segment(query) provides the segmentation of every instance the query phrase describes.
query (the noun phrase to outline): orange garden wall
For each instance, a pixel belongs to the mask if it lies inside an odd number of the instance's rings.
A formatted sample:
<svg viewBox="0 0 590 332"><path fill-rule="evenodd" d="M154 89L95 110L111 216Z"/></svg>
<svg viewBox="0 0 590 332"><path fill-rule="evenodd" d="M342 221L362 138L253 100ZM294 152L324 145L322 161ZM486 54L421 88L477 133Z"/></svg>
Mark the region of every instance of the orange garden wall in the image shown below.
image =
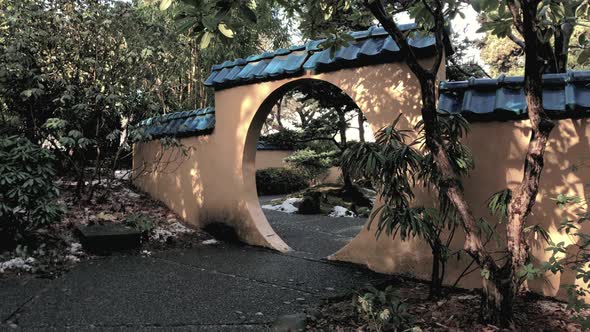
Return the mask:
<svg viewBox="0 0 590 332"><path fill-rule="evenodd" d="M136 145L134 149L134 168L145 172L136 172L136 185L171 208L188 223L197 227L213 222L222 222L232 226L245 242L282 251L290 250L288 246L270 227L259 205L255 185L255 170L262 165L257 159L256 147L260 131L273 103L287 89L301 79L314 79L323 80L338 86L354 100L364 113L374 133L402 113L401 126L408 128L418 122L420 102L419 83L404 64L392 63L319 74L307 73L301 77L254 84L217 91L215 96L216 124L214 132L209 136L186 138L180 141L189 149L186 157L176 149L165 149L156 141ZM506 187L513 188L520 181L524 155L528 141L529 127L527 121L474 123L467 141L475 156L476 168L464 182L466 193L476 216L490 218L485 206L488 196ZM558 233L556 228L563 214L557 208L551 198L561 192L586 197L584 183L590 183L590 119L578 120L562 120L552 134L537 204L530 219L530 224L538 223L546 227L554 238L566 241L575 241ZM430 265L430 249L417 241L402 242L384 237L376 240L372 231L365 228L356 238L329 258L366 265L373 270L388 273L409 273L428 280ZM560 282L559 278L551 278L549 284L538 282L530 286L549 295L554 295ZM448 282L452 282L470 261L451 261ZM467 287L479 287L481 282L477 270L460 285ZM534 254L542 260L546 255L542 247L535 247ZM428 193L421 193L417 201L429 202ZM459 234L454 244L455 249L461 248L462 240ZM503 233L501 224L498 229Z"/></svg>
<svg viewBox="0 0 590 332"><path fill-rule="evenodd" d="M277 168L286 166L284 159L290 156L294 151L282 150L258 150L256 153L256 161L255 159L256 170L268 168Z"/></svg>
<svg viewBox="0 0 590 332"><path fill-rule="evenodd" d="M540 224L546 228L555 242L573 243L577 239L559 233L557 229L563 216L573 217L574 211L562 212L551 199L561 193L589 198L590 168L590 118L581 120L560 120L551 137L545 160L545 167L536 204L529 219L528 225ZM509 122L476 123L471 125L471 131L466 141L474 156L476 166L468 178L464 179L465 194L476 216L493 221L486 207L486 202L490 195L505 188L514 189L521 182L524 156L527 150L530 131L529 121ZM336 260L342 260L366 265L373 270L386 273L399 272L406 272L423 279L429 279L431 258L429 247L417 241L402 241L383 238L376 242L373 233L365 229L351 243L330 257ZM575 279L571 275L561 278L548 274L547 283L540 280L528 286L547 295L557 295L560 283L573 283ZM447 282L453 283L469 261L466 257L463 261L450 260ZM534 241L532 245L536 259L545 260L551 256L545 251L541 241ZM466 287L479 287L481 280L479 271L475 271L460 284ZM453 244L455 250L462 248L463 236L457 236ZM503 225L499 225L498 232L503 235L505 230ZM423 192L418 200L429 201ZM492 250L496 248L495 240L488 245Z"/></svg>
<svg viewBox="0 0 590 332"><path fill-rule="evenodd" d="M283 160L289 156L295 151L279 150L258 150L256 153L255 164L256 170L266 169L267 168L275 168L286 167L287 163ZM339 167L332 167L328 169L325 175L321 176L317 181L317 183L326 184L337 184L342 182L342 173Z"/></svg>

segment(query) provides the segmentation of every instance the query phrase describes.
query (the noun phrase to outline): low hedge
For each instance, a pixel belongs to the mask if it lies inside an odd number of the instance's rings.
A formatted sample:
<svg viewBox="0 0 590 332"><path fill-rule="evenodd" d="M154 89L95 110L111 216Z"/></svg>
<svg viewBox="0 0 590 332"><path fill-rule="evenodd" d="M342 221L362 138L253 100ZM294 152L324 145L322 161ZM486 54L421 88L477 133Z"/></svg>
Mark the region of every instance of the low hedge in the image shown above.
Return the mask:
<svg viewBox="0 0 590 332"><path fill-rule="evenodd" d="M287 194L299 191L308 187L308 183L304 177L295 170L287 168L269 168L256 171L256 182L258 195L274 195Z"/></svg>

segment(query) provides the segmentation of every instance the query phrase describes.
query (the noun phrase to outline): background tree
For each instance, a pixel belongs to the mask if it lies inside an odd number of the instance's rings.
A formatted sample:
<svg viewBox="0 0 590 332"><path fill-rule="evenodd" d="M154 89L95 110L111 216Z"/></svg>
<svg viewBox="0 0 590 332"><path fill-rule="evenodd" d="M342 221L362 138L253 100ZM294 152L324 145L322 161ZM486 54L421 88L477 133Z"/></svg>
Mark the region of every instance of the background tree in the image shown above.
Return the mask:
<svg viewBox="0 0 590 332"><path fill-rule="evenodd" d="M544 154L550 134L555 125L545 112L543 105L543 73L565 72L568 62L570 41L575 25L579 23L575 15L583 1L543 1L537 0L523 1L475 1L473 5L483 18L488 20L483 23L483 30L489 29L497 35L509 38L524 49L525 63L525 82L524 89L526 98L528 115L532 130L528 150L525 156L523 178L521 182L513 192L508 209L506 240L508 256L503 265L496 265L486 273L496 285L498 293L493 303L488 303L489 306L500 306L500 310L490 311L488 314L491 320L501 321L505 324L512 318L513 302L526 276L520 272L530 260L529 246L524 232L529 215L535 203L544 164ZM514 29L519 35L513 34Z"/></svg>
<svg viewBox="0 0 590 332"><path fill-rule="evenodd" d="M500 38L489 31L480 43L481 55L482 60L489 68L490 75L496 77L502 74L509 76L524 76L524 50L519 46L507 38ZM581 26L576 26L569 50L568 64L566 70L588 70L590 67L586 59L579 57L584 47L579 41L581 39L584 43L586 37L590 31L584 31L588 29Z"/></svg>
<svg viewBox="0 0 590 332"><path fill-rule="evenodd" d="M446 79L450 81L458 81L467 80L472 77L479 78L491 77L485 69L472 57L468 57L468 50L479 49L483 43L478 41L473 41L468 38L455 32L450 37L454 52L452 55L447 55L446 60Z"/></svg>
<svg viewBox="0 0 590 332"><path fill-rule="evenodd" d="M458 0L389 1L375 0L366 0L362 2L336 1L315 1L323 11L325 20L329 20L335 12L348 10L352 3L360 7L363 3L396 42L405 61L420 83L422 107L421 111L426 153L430 154L436 169L439 197L444 198L453 207L465 233L464 249L477 263L482 270L483 296L481 311L482 320L506 326L513 320L513 304L523 279L520 272L528 260L528 248L524 234L526 220L534 204L543 167L543 157L549 135L554 125L543 110L542 73L563 71L567 64L569 46L578 6L588 6L578 1L530 0L499 0L465 1L473 6L488 23L484 26L496 34L506 36L525 49L525 91L528 112L532 130L529 147L525 157L523 179L521 183L511 196L506 227L506 243L507 259L498 263L487 250L478 230L477 222L464 195L459 175L453 166L453 160L446 150L436 106L436 86L437 75L444 54L445 20L460 13L462 3ZM408 43L409 35L414 33L431 33L435 39L436 54L431 65L420 64ZM416 20L417 29L406 33L402 32L395 20L396 15L406 11ZM324 42L324 47L336 48L349 42L351 38L341 35L336 35ZM278 1L297 13L308 2L303 1ZM520 37L513 35L512 30L517 31Z"/></svg>
<svg viewBox="0 0 590 332"><path fill-rule="evenodd" d="M190 28L186 34L179 34L178 29L183 30L182 21L175 21L172 12L162 12L150 2L136 1L132 2L81 0L22 1L8 0L0 3L3 22L0 37L0 134L23 134L32 141L49 147L56 153L63 173L77 179L79 195L89 201L93 196L95 180L112 176L114 168L128 167L131 143L142 138L141 132L132 128L135 123L152 115L206 106L211 103L213 94L202 83L212 64L220 62L228 55L242 56L259 51L262 46L274 48L286 40L287 32L269 6L257 9L264 14L257 27L240 30L237 44L214 41L203 51Z"/></svg>
<svg viewBox="0 0 590 332"><path fill-rule="evenodd" d="M414 189L420 180L428 189L435 189L441 179L431 153L422 153L419 147L425 138L422 129L417 138L412 137L413 131L396 128L400 118L399 116L391 125L379 131L376 136L376 142L354 144L343 154L342 163L344 169L348 169L354 178L364 178L370 180L375 188L381 188L380 197L382 204L375 209L370 217L369 228L376 224L376 236L380 237L383 233L393 238L398 236L403 240L416 237L425 240L432 250L432 270L429 296L433 299L442 296L442 288L445 276L447 262L451 257L460 255L460 251L454 252L449 248L459 223L456 212L445 195L439 195L439 202L435 208L414 204ZM440 118L445 149L451 158L455 172L465 177L474 165L470 150L459 141L467 133L468 125L467 121L459 115ZM478 226L489 238L491 228L485 221L479 220Z"/></svg>
<svg viewBox="0 0 590 332"><path fill-rule="evenodd" d="M492 23L483 26L506 36L523 45L525 50L525 91L532 131L529 149L525 158L523 179L521 184L512 196L506 230L508 258L502 263L497 263L487 250L478 232L477 221L465 199L458 174L453 168L452 158L445 151L439 118L436 109L436 76L442 61L445 19L459 13L461 4L457 1L406 1L384 2L380 0L366 0L365 4L375 17L398 44L407 64L421 84L423 130L425 146L432 156L439 178L436 184L440 197L446 197L457 213L466 237L464 249L478 264L482 270L483 282L482 320L508 326L513 316L513 304L523 279L520 273L528 260L528 248L524 234L525 222L535 201L543 165L543 156L549 135L554 125L544 112L542 105L542 73L561 71L567 64L569 40L576 22L574 15L580 2L542 1L537 0L469 1L483 17L493 18ZM408 12L417 22L419 31L432 33L436 40L437 53L432 66L426 67L419 63L408 44L408 35L403 33L395 22L394 17L399 12ZM521 39L511 34L513 28L520 33ZM338 4L329 10L338 10Z"/></svg>

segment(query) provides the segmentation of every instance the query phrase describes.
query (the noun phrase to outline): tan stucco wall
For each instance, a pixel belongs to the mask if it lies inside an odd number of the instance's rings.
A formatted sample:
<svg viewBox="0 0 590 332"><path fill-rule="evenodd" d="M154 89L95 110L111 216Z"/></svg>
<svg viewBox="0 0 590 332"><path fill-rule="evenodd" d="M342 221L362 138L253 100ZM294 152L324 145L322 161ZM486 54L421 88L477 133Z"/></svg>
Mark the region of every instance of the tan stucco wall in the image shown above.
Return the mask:
<svg viewBox="0 0 590 332"><path fill-rule="evenodd" d="M182 139L182 143L191 148L186 156L179 155L177 151L162 151L157 141L136 145L134 152L134 169L144 169L145 164L153 164L154 159L173 160L155 171L139 174L135 180L136 185L167 205L191 224L197 227L213 222L224 222L234 227L243 240L250 244L264 246L284 251L290 249L274 232L268 223L259 205L255 185L255 165L256 148L261 128L275 101L288 89L302 79L314 79L323 80L339 87L351 97L363 111L374 132L386 125L399 113L403 113L412 124L418 121L419 85L405 64L393 63L338 71L320 74L307 73L301 77L266 82L217 91L215 96L216 124L214 132L210 136Z"/></svg>
<svg viewBox="0 0 590 332"><path fill-rule="evenodd" d="M278 168L287 166L285 161L284 163L284 159L290 156L294 151L280 150L258 150L256 154L255 166L257 170L268 168Z"/></svg>
<svg viewBox="0 0 590 332"><path fill-rule="evenodd" d="M273 81L237 87L216 92L216 127L214 133L206 137L182 139L182 143L191 148L186 158L173 149L162 153L163 158L155 158L162 149L158 142L136 145L134 152L134 168L139 169L157 159L170 161L154 172L147 172L134 180L138 186L166 204L191 224L198 227L211 222L223 222L233 226L246 243L287 251L289 247L272 230L259 206L255 185L256 147L260 131L273 103L287 89L301 79L317 79L329 82L339 87L351 97L363 111L374 133L402 113L401 127L409 128L419 120L419 84L404 64L385 64L321 74L306 73L303 77ZM477 216L489 217L485 206L487 198L493 193L506 187L512 188L520 181L524 154L528 141L528 121L515 122L497 122L473 124L467 142L474 154L477 169L464 182L467 196ZM547 227L555 238L561 237L555 230L562 215L550 199L558 193L566 193L584 196L584 183L590 182L590 167L582 167L573 172L572 167L583 163L590 164L590 120L561 120L552 135L538 201L531 218L530 224L539 223ZM389 273L409 273L421 278L429 279L430 249L416 241L403 242L385 238L375 239L373 232L364 229L360 234L330 258L366 265L373 270ZM468 261L452 261L447 282L453 282ZM555 294L559 281L553 277L551 286L539 282L530 286L547 294ZM460 285L467 287L480 287L480 279L477 271ZM424 193L417 198L421 202L429 202L428 194ZM453 245L461 249L462 240L460 234ZM536 248L535 253L540 257L546 255L542 248ZM504 233L501 225L498 232Z"/></svg>
<svg viewBox="0 0 590 332"><path fill-rule="evenodd" d="M483 217L490 221L494 221L487 210L486 201L494 193L505 188L514 189L522 178L523 159L527 149L530 130L529 121L518 122L473 123L466 142L475 157L476 169L464 181L465 193L476 217ZM552 135L546 155L546 160L538 198L529 221L529 225L540 224L548 230L554 241L571 243L576 239L560 234L557 230L562 217L568 214L559 209L551 199L561 193L589 198L586 184L590 183L590 118L581 120L560 120ZM383 238L376 241L372 231L365 229L345 247L330 258L366 265L373 270L387 273L400 272L410 273L419 278L430 279L431 254L428 247L416 241L405 242ZM555 295L558 290L560 282L574 282L570 275L562 280L549 274L549 283L540 281L530 284L531 288L549 295ZM462 261L450 260L447 282L453 283L469 261L466 256ZM475 271L460 284L466 287L479 287L481 283L479 271ZM539 241L533 243L533 250L536 257L544 261L549 255ZM462 248L463 236L457 236L453 244L455 251ZM506 230L501 224L497 231L503 236ZM492 240L490 247L495 249L496 243ZM421 196L420 201L429 201Z"/></svg>

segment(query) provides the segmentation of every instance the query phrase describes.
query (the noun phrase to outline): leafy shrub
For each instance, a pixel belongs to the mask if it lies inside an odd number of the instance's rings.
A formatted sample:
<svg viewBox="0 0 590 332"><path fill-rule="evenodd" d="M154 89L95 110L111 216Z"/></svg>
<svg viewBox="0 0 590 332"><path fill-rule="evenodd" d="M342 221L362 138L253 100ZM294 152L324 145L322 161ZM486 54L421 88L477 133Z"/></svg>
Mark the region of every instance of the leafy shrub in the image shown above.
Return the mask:
<svg viewBox="0 0 590 332"><path fill-rule="evenodd" d="M396 291L392 286L388 286L385 290L379 290L370 286L365 293L355 295L353 299L353 304L361 318L367 322L372 330L378 331L389 330L403 330L409 327L413 320L412 316L407 312L407 305L398 295Z"/></svg>
<svg viewBox="0 0 590 332"><path fill-rule="evenodd" d="M288 168L268 168L266 169L258 170L256 173L256 183L259 196L260 195L273 195L293 193L308 187L308 184L305 178L296 171Z"/></svg>
<svg viewBox="0 0 590 332"><path fill-rule="evenodd" d="M30 232L58 221L63 213L63 207L56 202L58 191L53 181L55 174L53 166L54 158L50 152L32 143L28 139L18 136L0 137L0 246L7 248L15 245L25 237Z"/></svg>
<svg viewBox="0 0 590 332"><path fill-rule="evenodd" d="M566 290L568 302L568 308L573 311L574 320L581 324L583 330L590 330L590 305L586 300L590 295L590 271L588 267L590 263L590 235L585 231L586 225L590 220L590 213L588 202L577 196L569 196L561 194L553 199L558 207L564 212L564 216L559 224L558 229L561 233L573 238L578 238L575 242L568 244L564 241L556 243L545 229L542 234L548 234L541 237L547 244L545 251L551 253L550 258L539 267L535 267L531 264L526 265L519 273L521 277L529 279L543 277L546 273L561 274L567 272L575 275L575 283L561 285ZM572 218L572 214L568 214L568 210L575 213Z"/></svg>
<svg viewBox="0 0 590 332"><path fill-rule="evenodd" d="M139 212L137 213L133 213L128 215L124 221L125 225L136 229L145 234L150 233L155 229L156 225L156 221L151 217L143 213Z"/></svg>
<svg viewBox="0 0 590 332"><path fill-rule="evenodd" d="M275 133L264 135L259 138L259 142L265 144L276 146L287 149L297 149L302 148L304 144L297 142L302 140L302 133L298 131L288 129L284 129Z"/></svg>
<svg viewBox="0 0 590 332"><path fill-rule="evenodd" d="M309 148L297 151L285 159L288 163L310 181L318 179L321 176L326 174L330 167L332 167L337 159L339 154L337 151L319 152Z"/></svg>

